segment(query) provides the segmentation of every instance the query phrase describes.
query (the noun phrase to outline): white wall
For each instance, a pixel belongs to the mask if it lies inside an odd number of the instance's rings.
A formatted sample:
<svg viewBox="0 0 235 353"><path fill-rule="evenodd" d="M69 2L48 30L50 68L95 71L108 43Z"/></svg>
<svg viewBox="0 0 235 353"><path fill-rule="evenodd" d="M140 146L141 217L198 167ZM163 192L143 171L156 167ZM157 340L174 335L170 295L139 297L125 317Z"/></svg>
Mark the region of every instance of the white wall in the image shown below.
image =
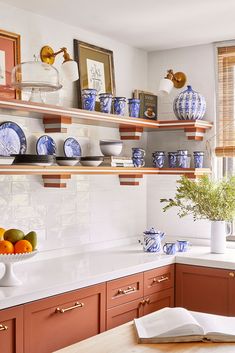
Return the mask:
<svg viewBox="0 0 235 353"><path fill-rule="evenodd" d="M174 72L183 71L187 76L187 84L189 84L197 91L205 96L207 104L205 119L215 122L215 74L214 53L213 44L195 46L177 49L149 53L148 60L148 78L149 90L156 92L160 79L165 76L167 69L173 69ZM147 213L149 226L154 225L160 229L164 230L169 236L202 238L209 237L210 228L209 223L200 221L194 222L189 218L179 219L176 214L176 210L171 210L163 215L162 209L163 205L159 203L160 198L165 198L174 196L177 178L172 176L162 176L154 177L148 177L148 191L147 196L148 204ZM214 128L206 136L203 142L187 141L185 134L182 132L150 132L148 135L148 155L157 150L163 150L167 152L179 149L188 149L191 153L196 150L202 150L206 151L206 141L210 142L213 149L213 142ZM172 107L174 98L185 88L178 90L173 88L173 92L167 97L159 97L159 119L164 120L170 120L175 119ZM212 166L207 155L205 166Z"/></svg>
<svg viewBox="0 0 235 353"><path fill-rule="evenodd" d="M41 178L37 176L0 176L0 227L21 229L26 232L36 230L39 235L39 248L43 250L74 246L85 246L95 244L110 246L135 239L146 227L146 181L144 180L140 187L121 187L117 176L73 176L67 189L63 190L43 189ZM134 88L147 89L147 56L145 52L120 43L109 38L85 31L78 27L74 27L0 3L0 21L2 29L21 34L21 53L22 61L33 60L33 54L38 54L42 46L48 44L56 50L65 45L72 54L74 38L112 50L114 54L114 59L117 95L130 97ZM58 152L61 156L63 141L69 136L74 136L81 143L83 155L91 153L100 154L98 142L102 138L120 138L117 129L89 127L76 125L71 128L68 134L53 134L58 147ZM27 153L35 153L36 139L44 133L41 121L15 117L10 119L17 122L23 129L27 137L28 147ZM55 103L59 97L64 106L76 105L74 90L72 85L65 83L64 90L56 94L49 96L47 102ZM124 154L130 154L131 147L137 143L125 142ZM144 134L140 144L146 149L146 135ZM62 61L62 57L55 62L58 69ZM1 116L0 121L10 120L7 116Z"/></svg>

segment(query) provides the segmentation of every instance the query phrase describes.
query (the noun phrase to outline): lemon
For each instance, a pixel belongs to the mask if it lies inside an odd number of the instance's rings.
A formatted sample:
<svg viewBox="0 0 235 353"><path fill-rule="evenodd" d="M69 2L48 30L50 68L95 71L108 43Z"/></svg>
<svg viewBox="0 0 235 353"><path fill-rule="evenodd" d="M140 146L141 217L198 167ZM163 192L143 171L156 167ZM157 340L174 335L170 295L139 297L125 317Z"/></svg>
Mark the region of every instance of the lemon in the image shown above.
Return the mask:
<svg viewBox="0 0 235 353"><path fill-rule="evenodd" d="M0 228L0 241L3 240L4 240L4 234L6 230L4 228Z"/></svg>

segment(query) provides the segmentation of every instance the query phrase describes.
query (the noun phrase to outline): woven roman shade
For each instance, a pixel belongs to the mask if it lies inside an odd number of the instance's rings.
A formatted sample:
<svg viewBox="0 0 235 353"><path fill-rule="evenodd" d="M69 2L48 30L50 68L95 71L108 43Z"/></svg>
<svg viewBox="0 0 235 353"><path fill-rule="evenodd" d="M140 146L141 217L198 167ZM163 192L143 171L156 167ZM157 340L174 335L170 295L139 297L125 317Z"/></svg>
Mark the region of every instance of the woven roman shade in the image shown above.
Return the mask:
<svg viewBox="0 0 235 353"><path fill-rule="evenodd" d="M218 157L235 157L235 46L231 46L227 47L221 47L217 48L218 58L218 99L217 103L218 105L217 109L218 113L217 140L215 152Z"/></svg>

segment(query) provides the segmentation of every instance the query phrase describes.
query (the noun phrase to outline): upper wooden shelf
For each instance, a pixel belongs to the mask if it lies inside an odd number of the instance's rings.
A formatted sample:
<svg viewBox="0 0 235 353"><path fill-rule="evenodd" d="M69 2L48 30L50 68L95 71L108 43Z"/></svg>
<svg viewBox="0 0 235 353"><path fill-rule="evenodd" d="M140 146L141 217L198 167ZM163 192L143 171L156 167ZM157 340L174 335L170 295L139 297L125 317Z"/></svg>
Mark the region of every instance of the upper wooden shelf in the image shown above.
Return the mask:
<svg viewBox="0 0 235 353"><path fill-rule="evenodd" d="M67 132L66 128L68 124L75 123L87 125L91 125L109 127L117 127L120 129L121 139L138 139L143 131L162 130L184 130L189 139L201 139L206 130L211 128L213 124L211 122L200 120L177 120L163 121L159 120L155 121L146 119L128 117L111 114L106 114L95 111L90 111L72 108L66 108L52 105L42 104L19 100L8 100L0 99L0 113L7 115L20 116L27 116L44 119L43 120L46 132ZM197 136L199 138L193 138L193 136Z"/></svg>

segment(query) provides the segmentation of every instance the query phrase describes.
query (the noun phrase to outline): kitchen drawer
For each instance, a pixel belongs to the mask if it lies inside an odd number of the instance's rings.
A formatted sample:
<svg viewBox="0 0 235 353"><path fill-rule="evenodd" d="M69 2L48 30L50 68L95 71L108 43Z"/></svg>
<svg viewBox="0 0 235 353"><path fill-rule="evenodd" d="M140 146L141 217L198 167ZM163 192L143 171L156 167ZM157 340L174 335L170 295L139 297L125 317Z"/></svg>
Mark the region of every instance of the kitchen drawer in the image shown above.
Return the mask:
<svg viewBox="0 0 235 353"><path fill-rule="evenodd" d="M143 315L143 301L141 298L118 306L107 310L107 321L106 319L107 325L107 330L118 326L133 320L134 318L138 318Z"/></svg>
<svg viewBox="0 0 235 353"><path fill-rule="evenodd" d="M149 295L169 288L174 287L174 265L168 265L144 272L144 295Z"/></svg>
<svg viewBox="0 0 235 353"><path fill-rule="evenodd" d="M174 307L174 288L170 288L162 291L157 292L148 296L144 298L144 315L148 314L161 309L165 307Z"/></svg>
<svg viewBox="0 0 235 353"><path fill-rule="evenodd" d="M24 306L24 322L25 328L24 332L25 348L24 353L49 353L99 333L105 330L105 284L101 284L88 287L78 290L30 303Z"/></svg>
<svg viewBox="0 0 235 353"><path fill-rule="evenodd" d="M107 308L109 308L132 301L141 297L143 297L143 273L139 273L133 275L114 280L107 282Z"/></svg>

